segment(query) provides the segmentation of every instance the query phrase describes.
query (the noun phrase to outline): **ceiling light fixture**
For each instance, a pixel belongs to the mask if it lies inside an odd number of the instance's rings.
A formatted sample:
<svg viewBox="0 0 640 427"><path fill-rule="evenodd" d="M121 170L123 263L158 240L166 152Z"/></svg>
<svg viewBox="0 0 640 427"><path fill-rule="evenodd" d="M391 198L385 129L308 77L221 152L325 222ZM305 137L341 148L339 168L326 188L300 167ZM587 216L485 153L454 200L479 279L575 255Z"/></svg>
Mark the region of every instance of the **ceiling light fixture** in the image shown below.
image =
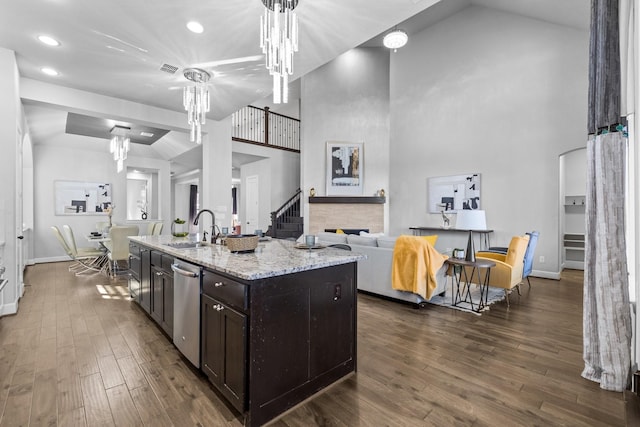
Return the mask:
<svg viewBox="0 0 640 427"><path fill-rule="evenodd" d="M198 144L202 144L201 129L206 119L206 114L210 109L210 98L207 83L211 77L209 73L201 69L195 68L188 68L184 70L184 75L187 80L194 82L193 86L184 87L183 98L183 103L188 115L188 124L191 125L190 141Z"/></svg>
<svg viewBox="0 0 640 427"><path fill-rule="evenodd" d="M204 29L204 27L199 22L195 21L189 21L186 25L186 26L190 31L194 33L199 34L203 33Z"/></svg>
<svg viewBox="0 0 640 427"><path fill-rule="evenodd" d="M394 53L399 48L405 46L408 40L408 36L406 32L398 29L395 29L388 33L384 36L383 41L384 46L390 49L394 49Z"/></svg>
<svg viewBox="0 0 640 427"><path fill-rule="evenodd" d="M129 127L116 125L112 128L110 132L112 136L110 144L110 152L114 155L114 159L117 163L117 173L121 172L123 169L123 161L127 158L127 154L130 148Z"/></svg>
<svg viewBox="0 0 640 427"><path fill-rule="evenodd" d="M60 46L60 42L53 38L49 36L45 35L41 35L37 37L39 41L49 46L51 46L55 47Z"/></svg>
<svg viewBox="0 0 640 427"><path fill-rule="evenodd" d="M293 10L298 5L298 0L261 0L265 7L265 12L260 21L260 46L265 56L265 64L273 78L273 103L288 103L288 76L293 74L293 54L298 51L298 21L297 16Z"/></svg>
<svg viewBox="0 0 640 427"><path fill-rule="evenodd" d="M44 67L40 70L45 74L46 74L50 76L57 76L60 74L55 69L48 67Z"/></svg>

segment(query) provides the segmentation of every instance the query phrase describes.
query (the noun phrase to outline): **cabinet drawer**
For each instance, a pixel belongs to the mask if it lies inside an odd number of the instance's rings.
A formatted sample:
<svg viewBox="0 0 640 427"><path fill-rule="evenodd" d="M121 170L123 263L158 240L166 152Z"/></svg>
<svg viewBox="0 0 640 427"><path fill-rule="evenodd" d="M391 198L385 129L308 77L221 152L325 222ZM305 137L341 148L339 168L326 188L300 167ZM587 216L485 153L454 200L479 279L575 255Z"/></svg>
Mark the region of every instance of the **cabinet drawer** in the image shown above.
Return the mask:
<svg viewBox="0 0 640 427"><path fill-rule="evenodd" d="M161 269L172 274L173 274L173 272L171 268L172 263L173 265L174 257L166 254L162 254L160 266Z"/></svg>
<svg viewBox="0 0 640 427"><path fill-rule="evenodd" d="M203 275L203 293L222 302L246 311L248 304L247 285L235 281L226 277L219 275L208 270L204 270Z"/></svg>
<svg viewBox="0 0 640 427"><path fill-rule="evenodd" d="M139 256L136 256L132 254L130 254L129 259L129 269L136 279L140 280L141 266L141 260Z"/></svg>
<svg viewBox="0 0 640 427"><path fill-rule="evenodd" d="M129 253L131 254L139 257L141 252L139 245L131 244L129 246Z"/></svg>
<svg viewBox="0 0 640 427"><path fill-rule="evenodd" d="M162 253L158 251L155 250L151 252L151 265L161 268L161 263Z"/></svg>

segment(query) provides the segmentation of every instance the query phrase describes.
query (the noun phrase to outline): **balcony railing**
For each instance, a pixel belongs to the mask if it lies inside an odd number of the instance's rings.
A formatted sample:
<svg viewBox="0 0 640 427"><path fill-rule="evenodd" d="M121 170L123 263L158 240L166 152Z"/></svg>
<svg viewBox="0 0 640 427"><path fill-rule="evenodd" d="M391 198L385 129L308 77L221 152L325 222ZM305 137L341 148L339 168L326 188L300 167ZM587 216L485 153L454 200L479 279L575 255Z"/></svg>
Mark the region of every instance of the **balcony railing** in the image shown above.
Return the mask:
<svg viewBox="0 0 640 427"><path fill-rule="evenodd" d="M268 146L289 151L300 152L300 120L276 113L270 112L268 106L263 109L251 106L247 106L239 110L232 115L232 139L236 141Z"/></svg>

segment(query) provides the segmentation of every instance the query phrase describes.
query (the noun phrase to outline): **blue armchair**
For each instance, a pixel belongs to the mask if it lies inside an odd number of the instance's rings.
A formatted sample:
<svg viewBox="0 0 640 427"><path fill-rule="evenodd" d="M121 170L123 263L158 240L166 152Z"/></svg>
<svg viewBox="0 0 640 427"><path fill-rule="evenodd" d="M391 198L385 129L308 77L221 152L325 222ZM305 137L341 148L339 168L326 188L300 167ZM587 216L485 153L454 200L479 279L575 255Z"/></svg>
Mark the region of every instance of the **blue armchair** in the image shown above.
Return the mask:
<svg viewBox="0 0 640 427"><path fill-rule="evenodd" d="M527 233L530 237L526 252L525 251L523 274L523 279L526 278L530 288L530 283L529 276L532 271L535 250L537 243L539 235L539 231L531 231L533 232Z"/></svg>

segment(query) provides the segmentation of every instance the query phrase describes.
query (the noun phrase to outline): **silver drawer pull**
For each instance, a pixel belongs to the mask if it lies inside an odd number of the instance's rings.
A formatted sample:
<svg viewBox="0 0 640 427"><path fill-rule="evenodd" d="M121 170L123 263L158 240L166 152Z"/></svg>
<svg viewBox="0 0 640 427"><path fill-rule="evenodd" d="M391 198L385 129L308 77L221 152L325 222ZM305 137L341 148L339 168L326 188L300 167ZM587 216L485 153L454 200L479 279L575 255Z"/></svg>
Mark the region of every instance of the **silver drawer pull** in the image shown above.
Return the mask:
<svg viewBox="0 0 640 427"><path fill-rule="evenodd" d="M214 309L219 312L220 311L224 310L224 306L220 305L221 304L217 304L213 306Z"/></svg>
<svg viewBox="0 0 640 427"><path fill-rule="evenodd" d="M156 272L155 275L157 276L161 276L164 274L161 272Z"/></svg>
<svg viewBox="0 0 640 427"><path fill-rule="evenodd" d="M224 283L222 282L217 282L213 285L216 287L220 287L224 286Z"/></svg>

